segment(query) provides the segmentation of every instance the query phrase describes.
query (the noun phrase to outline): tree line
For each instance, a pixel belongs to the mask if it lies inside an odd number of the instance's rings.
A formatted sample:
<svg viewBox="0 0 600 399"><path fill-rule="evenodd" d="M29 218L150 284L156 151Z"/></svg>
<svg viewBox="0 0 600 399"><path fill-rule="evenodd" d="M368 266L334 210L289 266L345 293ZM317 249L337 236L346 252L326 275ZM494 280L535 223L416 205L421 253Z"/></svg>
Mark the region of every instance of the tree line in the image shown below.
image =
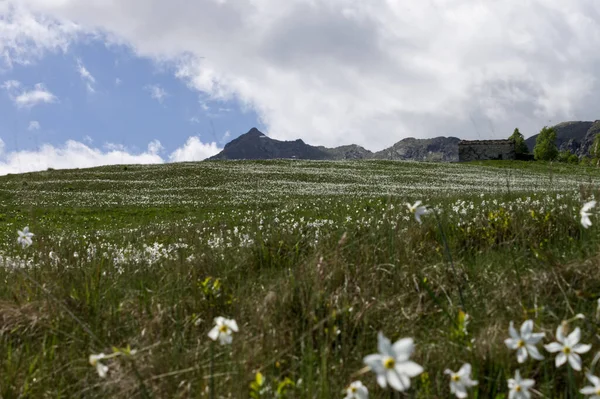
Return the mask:
<svg viewBox="0 0 600 399"><path fill-rule="evenodd" d="M556 141L557 134L555 128L544 126L539 133L536 139L536 143L533 150L533 155L535 160L551 161L555 161L575 164L579 163L600 165L600 134L595 137L589 156L584 155L581 158L569 150L559 151ZM528 154L530 153L524 137L520 132L518 128L515 128L514 132L508 139L514 141L516 154Z"/></svg>

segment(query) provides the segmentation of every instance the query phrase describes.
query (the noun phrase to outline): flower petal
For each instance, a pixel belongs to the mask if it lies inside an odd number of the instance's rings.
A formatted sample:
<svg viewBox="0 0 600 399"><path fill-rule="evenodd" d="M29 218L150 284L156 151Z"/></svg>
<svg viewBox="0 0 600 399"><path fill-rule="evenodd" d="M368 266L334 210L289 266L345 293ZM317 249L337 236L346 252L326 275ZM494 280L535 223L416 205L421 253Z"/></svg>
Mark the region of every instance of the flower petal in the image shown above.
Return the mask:
<svg viewBox="0 0 600 399"><path fill-rule="evenodd" d="M402 362L408 360L414 351L414 342L412 338L404 338L395 342L392 347L394 354L394 358L398 361Z"/></svg>
<svg viewBox="0 0 600 399"><path fill-rule="evenodd" d="M591 374L587 374L586 376L591 383L596 387L600 387L600 378L596 376Z"/></svg>
<svg viewBox="0 0 600 399"><path fill-rule="evenodd" d="M420 374L424 371L423 367L412 361L404 361L406 362L397 363L395 369L396 369L398 373L405 374L409 377L414 377Z"/></svg>
<svg viewBox="0 0 600 399"><path fill-rule="evenodd" d="M208 334L208 337L214 341L216 341L219 335L219 328L220 327L216 326L212 328Z"/></svg>
<svg viewBox="0 0 600 399"><path fill-rule="evenodd" d="M554 342L543 346L548 352L553 353L561 351L563 347L564 346L556 342Z"/></svg>
<svg viewBox="0 0 600 399"><path fill-rule="evenodd" d="M392 348L391 342L382 332L378 332L378 351L382 354L388 356L392 356L393 358L394 354Z"/></svg>
<svg viewBox="0 0 600 399"><path fill-rule="evenodd" d="M384 370L382 362L382 356L379 354L373 354L367 356L363 358L363 363L371 368L373 372L379 374L383 373Z"/></svg>
<svg viewBox="0 0 600 399"><path fill-rule="evenodd" d="M530 336L533 331L533 320L526 320L522 325L520 329L522 339L526 340Z"/></svg>
<svg viewBox="0 0 600 399"><path fill-rule="evenodd" d="M458 374L462 377L468 377L471 373L472 369L471 364L467 363L466 363L462 365L463 366L459 369Z"/></svg>
<svg viewBox="0 0 600 399"><path fill-rule="evenodd" d="M518 363L524 363L527 359L528 355L527 351L525 347L520 347L517 351L517 357Z"/></svg>
<svg viewBox="0 0 600 399"><path fill-rule="evenodd" d="M225 324L229 327L232 331L237 332L239 331L237 323L235 320L231 319L232 320L226 320Z"/></svg>
<svg viewBox="0 0 600 399"><path fill-rule="evenodd" d="M581 358L578 354L574 353L571 353L567 356L568 358L569 363L573 369L577 371L581 371L582 367L582 363Z"/></svg>
<svg viewBox="0 0 600 399"><path fill-rule="evenodd" d="M573 346L572 350L576 353L582 354L586 353L591 349L591 345L587 344L578 344L574 346Z"/></svg>
<svg viewBox="0 0 600 399"><path fill-rule="evenodd" d="M525 341L529 344L536 344L542 339L545 337L545 333L532 333L528 339Z"/></svg>
<svg viewBox="0 0 600 399"><path fill-rule="evenodd" d="M400 373L395 369L393 370L388 370L386 373L386 377L387 381L392 388L398 391L402 392L410 388L410 379L404 374Z"/></svg>
<svg viewBox="0 0 600 399"><path fill-rule="evenodd" d="M568 335L567 339L566 344L570 346L574 346L578 344L580 342L581 338L581 331L579 327L577 327Z"/></svg>
<svg viewBox="0 0 600 399"><path fill-rule="evenodd" d="M563 327L564 326L560 325L557 327L556 334L556 338L559 343L564 344L565 342L565 337L563 333Z"/></svg>
<svg viewBox="0 0 600 399"><path fill-rule="evenodd" d="M514 325L513 321L510 321L509 328L509 335L510 335L512 339L517 341L521 338L518 333L514 327Z"/></svg>
<svg viewBox="0 0 600 399"><path fill-rule="evenodd" d="M585 395L592 395L596 393L596 388L592 386L586 386L580 390L580 394L581 393Z"/></svg>
<svg viewBox="0 0 600 399"><path fill-rule="evenodd" d="M567 359L567 357L564 352L560 352L556 357L555 361L555 365L557 368L561 366L566 363Z"/></svg>
<svg viewBox="0 0 600 399"><path fill-rule="evenodd" d="M543 360L544 358L544 356L540 354L537 347L533 345L528 345L526 346L527 350L533 359L538 360Z"/></svg>
<svg viewBox="0 0 600 399"><path fill-rule="evenodd" d="M520 384L523 387L527 389L527 390L531 388L535 385L535 381L532 379L523 379Z"/></svg>

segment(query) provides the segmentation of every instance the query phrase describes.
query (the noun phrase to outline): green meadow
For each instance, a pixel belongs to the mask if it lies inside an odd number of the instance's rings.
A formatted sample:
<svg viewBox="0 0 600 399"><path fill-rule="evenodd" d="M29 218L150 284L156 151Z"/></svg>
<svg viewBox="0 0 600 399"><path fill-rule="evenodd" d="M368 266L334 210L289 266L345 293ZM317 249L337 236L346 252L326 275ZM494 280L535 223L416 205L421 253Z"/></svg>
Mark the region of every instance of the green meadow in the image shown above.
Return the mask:
<svg viewBox="0 0 600 399"><path fill-rule="evenodd" d="M60 170L0 176L0 398L344 398L350 382L361 380L372 398L451 398L449 369L455 371L468 362L478 383L467 391L472 398L509 398L508 381L518 369L523 377L535 380L531 397L560 398L584 397L578 391L589 383L585 374L593 374L600 349L600 221L596 206L590 210L591 227L582 227L580 209L600 194L600 168L555 163L498 161L457 164L381 161L222 161L144 166L124 165L75 170ZM410 337L416 343L411 359L425 370L410 379L410 388L399 393L379 385L374 371L365 367L364 357L378 352L378 332L393 340ZM561 322L565 333L580 329L582 342L593 347L581 355L583 370L575 370L569 362L556 368L556 355L543 348L554 341ZM516 352L505 345L511 320L518 329L525 320L533 320L535 333L546 333L537 346L544 359L518 362ZM207 337L218 315L237 321L231 345L221 345ZM428 211L419 222L406 206L420 200ZM102 377L88 357L102 353L108 372ZM28 226L33 235L30 246L18 244L18 232Z"/></svg>

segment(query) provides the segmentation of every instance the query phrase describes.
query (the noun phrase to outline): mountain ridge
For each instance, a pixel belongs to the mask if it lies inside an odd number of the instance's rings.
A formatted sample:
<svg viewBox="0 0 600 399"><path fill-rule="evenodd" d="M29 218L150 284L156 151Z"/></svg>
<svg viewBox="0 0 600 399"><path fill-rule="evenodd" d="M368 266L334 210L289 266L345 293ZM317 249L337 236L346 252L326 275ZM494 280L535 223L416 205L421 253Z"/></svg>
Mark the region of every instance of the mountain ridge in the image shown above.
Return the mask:
<svg viewBox="0 0 600 399"><path fill-rule="evenodd" d="M355 144L344 145L331 148L323 146L314 146L307 144L301 139L286 141L272 139L254 127L247 132L234 139L225 145L222 151L207 160L255 160L287 158L309 160L349 160L372 159L458 162L458 143L462 140L452 136L447 137L441 136L426 139L404 138L391 146L380 151L374 152ZM560 150L569 150L580 156L587 155L595 137L600 131L600 120L593 121L573 121L563 122L553 126L557 132L557 138L556 143ZM537 134L525 139L528 149L533 152Z"/></svg>

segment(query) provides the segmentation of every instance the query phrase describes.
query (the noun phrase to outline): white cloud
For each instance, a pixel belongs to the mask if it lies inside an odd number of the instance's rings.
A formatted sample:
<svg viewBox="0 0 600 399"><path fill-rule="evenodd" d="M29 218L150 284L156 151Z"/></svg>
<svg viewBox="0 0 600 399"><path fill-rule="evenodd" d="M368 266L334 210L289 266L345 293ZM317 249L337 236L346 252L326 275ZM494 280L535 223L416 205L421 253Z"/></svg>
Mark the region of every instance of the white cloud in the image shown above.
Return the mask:
<svg viewBox="0 0 600 399"><path fill-rule="evenodd" d="M29 108L44 103L53 103L58 101L57 97L53 94L41 83L36 84L33 89L29 90L25 89L19 90L23 87L20 82L12 80L4 82L2 87L7 91L9 96L18 107L25 107Z"/></svg>
<svg viewBox="0 0 600 399"><path fill-rule="evenodd" d="M119 164L157 164L167 162L200 161L218 153L221 149L217 147L215 143L205 144L200 141L198 137L190 137L184 145L174 151L166 158L162 158L159 154L164 148L158 140L154 140L149 143L146 152L136 153L121 145L108 143L104 145L104 149L93 148L90 140L90 146L74 140L69 140L62 146L55 146L48 144L43 144L38 150L4 151L4 143L0 137L0 175L11 173L20 173L45 170L49 168L59 169L80 168Z"/></svg>
<svg viewBox="0 0 600 399"><path fill-rule="evenodd" d="M164 148L160 142L160 141L155 139L149 143L147 148L149 153L153 154L157 154L161 152Z"/></svg>
<svg viewBox="0 0 600 399"><path fill-rule="evenodd" d="M15 64L30 64L48 52L67 51L69 44L82 33L80 28L77 24L61 19L52 18L46 15L34 14L25 8L22 1L0 1L0 49L0 58L5 66L10 68Z"/></svg>
<svg viewBox="0 0 600 399"><path fill-rule="evenodd" d="M39 122L34 120L29 122L28 130L31 131L38 130L42 127L41 126Z"/></svg>
<svg viewBox="0 0 600 399"><path fill-rule="evenodd" d="M168 94L163 88L158 85L146 85L145 89L150 92L151 98L156 99L159 103L163 103L164 99L164 98L168 96Z"/></svg>
<svg viewBox="0 0 600 399"><path fill-rule="evenodd" d="M209 0L166 2L161 0L95 1L83 0L12 0L57 19L76 21L87 28L100 27L113 35L110 39L128 42L139 55L174 61L179 78L211 100L238 100L243 106L256 111L271 137L282 139L301 138L312 144L334 145L353 142L377 150L408 136L425 137L453 135L465 138L486 137L507 137L517 125L526 135L534 133L550 120L598 119L597 104L600 100L600 5L596 0L507 0L499 1L441 0L420 1L408 0L239 0L224 2ZM478 133L473 125L486 128Z"/></svg>
<svg viewBox="0 0 600 399"><path fill-rule="evenodd" d="M83 63L81 59L78 58L76 61L77 61L77 70L82 80L85 82L86 86L86 90L91 94L95 93L96 90L95 90L94 86L96 82L95 78L94 77L87 69Z"/></svg>
<svg viewBox="0 0 600 399"><path fill-rule="evenodd" d="M169 161L176 162L199 161L210 157L219 153L222 149L218 147L215 142L207 143L201 142L199 138L194 136L188 138L185 144L170 154Z"/></svg>
<svg viewBox="0 0 600 399"><path fill-rule="evenodd" d="M231 134L229 130L227 130L224 134L221 141L223 142L227 140L231 137Z"/></svg>
<svg viewBox="0 0 600 399"><path fill-rule="evenodd" d="M116 78L115 81L115 86L120 86L122 84L122 80L120 78Z"/></svg>

